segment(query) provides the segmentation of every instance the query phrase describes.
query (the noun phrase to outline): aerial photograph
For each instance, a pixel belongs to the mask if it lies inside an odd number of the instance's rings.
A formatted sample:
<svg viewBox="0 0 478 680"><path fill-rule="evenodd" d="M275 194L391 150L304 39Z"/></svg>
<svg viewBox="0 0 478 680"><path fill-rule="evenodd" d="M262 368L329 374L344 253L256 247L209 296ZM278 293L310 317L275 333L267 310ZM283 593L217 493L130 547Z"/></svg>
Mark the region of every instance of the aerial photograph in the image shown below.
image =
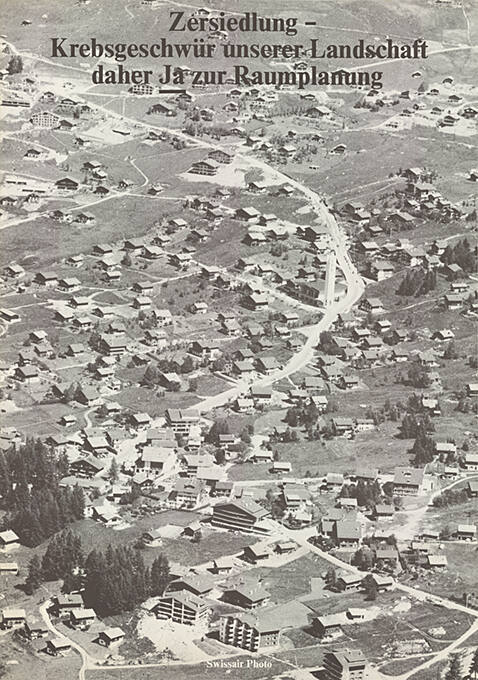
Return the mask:
<svg viewBox="0 0 478 680"><path fill-rule="evenodd" d="M0 679L14 680L477 680L478 666L478 2L472 0L261 0L120 0L2 0L0 18Z"/></svg>

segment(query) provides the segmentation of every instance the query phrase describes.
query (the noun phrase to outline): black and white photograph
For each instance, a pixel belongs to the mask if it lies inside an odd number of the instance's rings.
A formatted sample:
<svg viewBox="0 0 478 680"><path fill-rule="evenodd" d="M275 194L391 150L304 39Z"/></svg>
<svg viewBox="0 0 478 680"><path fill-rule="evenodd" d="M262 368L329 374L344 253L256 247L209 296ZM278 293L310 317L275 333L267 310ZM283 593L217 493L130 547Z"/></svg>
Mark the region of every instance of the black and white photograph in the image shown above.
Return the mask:
<svg viewBox="0 0 478 680"><path fill-rule="evenodd" d="M262 0L122 0L0 0L0 679L14 680L477 680L478 662L478 2L472 0Z"/></svg>

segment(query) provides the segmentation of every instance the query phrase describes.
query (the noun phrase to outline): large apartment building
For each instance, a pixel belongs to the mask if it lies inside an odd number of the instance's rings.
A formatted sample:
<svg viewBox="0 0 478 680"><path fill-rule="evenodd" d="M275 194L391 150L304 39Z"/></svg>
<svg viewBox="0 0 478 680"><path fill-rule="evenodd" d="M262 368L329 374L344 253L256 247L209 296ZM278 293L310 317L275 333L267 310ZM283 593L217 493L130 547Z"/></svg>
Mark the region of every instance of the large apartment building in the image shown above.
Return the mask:
<svg viewBox="0 0 478 680"><path fill-rule="evenodd" d="M167 426L171 427L176 435L188 436L192 426L199 423L200 416L198 411L192 409L188 411L184 411L177 409L168 409L165 414Z"/></svg>
<svg viewBox="0 0 478 680"><path fill-rule="evenodd" d="M221 618L220 625L219 639L222 643L245 649L254 652L258 651L261 647L269 647L278 645L282 626L277 616L266 612L262 612L255 614L242 614L225 616Z"/></svg>
<svg viewBox="0 0 478 680"><path fill-rule="evenodd" d="M209 609L205 602L199 597L192 593L180 591L161 597L151 610L159 619L170 619L177 623L189 625L195 625L208 622Z"/></svg>
<svg viewBox="0 0 478 680"><path fill-rule="evenodd" d="M324 680L363 680L367 663L363 653L359 650L342 649L340 650L334 650L326 652L323 663L324 669Z"/></svg>
<svg viewBox="0 0 478 680"><path fill-rule="evenodd" d="M214 526L220 527L225 529L264 534L268 533L269 529L264 520L269 517L269 513L266 509L249 499L237 499L239 500L229 501L215 505L213 511L211 522Z"/></svg>

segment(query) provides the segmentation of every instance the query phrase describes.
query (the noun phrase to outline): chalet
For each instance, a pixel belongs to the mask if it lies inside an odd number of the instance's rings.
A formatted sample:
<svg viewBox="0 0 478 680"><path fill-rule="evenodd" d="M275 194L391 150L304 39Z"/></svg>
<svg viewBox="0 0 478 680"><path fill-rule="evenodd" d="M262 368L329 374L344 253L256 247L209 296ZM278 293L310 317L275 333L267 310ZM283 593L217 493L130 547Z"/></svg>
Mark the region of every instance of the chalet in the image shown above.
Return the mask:
<svg viewBox="0 0 478 680"><path fill-rule="evenodd" d="M192 262L192 256L190 253L181 253L175 253L169 257L172 265L180 269L184 269L190 266Z"/></svg>
<svg viewBox="0 0 478 680"><path fill-rule="evenodd" d="M51 612L57 617L69 619L70 613L73 610L83 609L83 600L81 594L61 594L52 598Z"/></svg>
<svg viewBox="0 0 478 680"><path fill-rule="evenodd" d="M245 546L243 555L245 560L253 564L257 564L260 562L267 561L271 557L272 553L272 547L265 542L261 542L250 546Z"/></svg>
<svg viewBox="0 0 478 680"><path fill-rule="evenodd" d="M101 398L97 391L93 388L88 386L82 387L80 386L75 394L75 399L81 404L88 406L92 406L101 403Z"/></svg>
<svg viewBox="0 0 478 680"><path fill-rule="evenodd" d="M125 636L125 634L121 628L117 627L109 627L102 631L98 635L97 641L99 645L106 647L110 647L115 644L117 644L123 640Z"/></svg>
<svg viewBox="0 0 478 680"><path fill-rule="evenodd" d="M377 574L375 573L368 576L363 580L367 579L366 584L370 580L375 586L378 592L384 592L392 589L394 582L391 576ZM364 587L365 585L364 581L363 583Z"/></svg>
<svg viewBox="0 0 478 680"><path fill-rule="evenodd" d="M47 641L46 646L46 652L52 656L64 655L68 653L71 649L71 644L64 638L54 638Z"/></svg>
<svg viewBox="0 0 478 680"><path fill-rule="evenodd" d="M268 387L263 387L255 385L250 388L250 393L255 405L267 405L271 403L272 397L272 389Z"/></svg>
<svg viewBox="0 0 478 680"><path fill-rule="evenodd" d="M20 541L18 536L14 531L9 529L9 530L0 531L0 550L7 552L14 550L20 546Z"/></svg>
<svg viewBox="0 0 478 680"><path fill-rule="evenodd" d="M36 274L34 278L34 282L40 285L47 287L52 287L58 285L58 277L56 273L52 271L44 271L46 272L41 271Z"/></svg>
<svg viewBox="0 0 478 680"><path fill-rule="evenodd" d="M378 298L364 298L360 304L360 309L368 313L373 314L378 314L384 311L384 307L382 301Z"/></svg>
<svg viewBox="0 0 478 680"><path fill-rule="evenodd" d="M420 469L408 467L397 467L395 470L393 484L394 494L399 496L412 495L416 495L423 490L424 474L423 469Z"/></svg>
<svg viewBox="0 0 478 680"><path fill-rule="evenodd" d="M391 519L394 515L394 508L392 505L384 504L376 504L374 508L373 515L376 519Z"/></svg>
<svg viewBox="0 0 478 680"><path fill-rule="evenodd" d="M240 583L225 592L224 596L224 600L233 605L241 607L244 609L255 609L266 604L270 598L269 592L263 588L260 584L249 581L250 582Z"/></svg>
<svg viewBox="0 0 478 680"><path fill-rule="evenodd" d="M92 456L90 457L84 457L73 461L69 467L69 473L72 475L83 478L91 478L100 474L104 469L104 465Z"/></svg>
<svg viewBox="0 0 478 680"><path fill-rule="evenodd" d="M446 568L448 566L447 555L438 555L430 554L425 557L425 565L427 568L438 569Z"/></svg>
<svg viewBox="0 0 478 680"><path fill-rule="evenodd" d="M207 158L200 161L194 162L188 172L194 174L206 175L210 176L216 174L220 166L220 164L215 160L211 158Z"/></svg>
<svg viewBox="0 0 478 680"><path fill-rule="evenodd" d="M464 303L464 299L463 299L462 295L456 294L444 294L443 301L446 308L449 311L457 310L462 308Z"/></svg>
<svg viewBox="0 0 478 680"><path fill-rule="evenodd" d="M332 537L336 544L341 547L358 547L361 537L361 529L359 524L353 521L347 520L341 520L336 522Z"/></svg>
<svg viewBox="0 0 478 680"><path fill-rule="evenodd" d="M332 419L331 424L334 435L348 438L352 437L354 430L354 423L352 418L346 417L336 417Z"/></svg>
<svg viewBox="0 0 478 680"><path fill-rule="evenodd" d="M355 389L359 387L359 380L357 376L349 375L342 375L339 380L338 385L344 389Z"/></svg>
<svg viewBox="0 0 478 680"><path fill-rule="evenodd" d="M96 619L96 615L94 610L90 608L79 608L73 609L70 613L70 619L69 621L72 628L77 629L84 630L82 631L88 630L91 625Z"/></svg>
<svg viewBox="0 0 478 680"><path fill-rule="evenodd" d="M1 612L1 625L3 629L9 629L18 627L24 625L26 618L25 610L18 608L4 608Z"/></svg>
<svg viewBox="0 0 478 680"><path fill-rule="evenodd" d="M336 590L340 592L353 592L357 591L361 587L362 579L362 575L353 573L344 573L337 578L335 586Z"/></svg>
<svg viewBox="0 0 478 680"><path fill-rule="evenodd" d="M26 365L22 366L15 367L14 377L21 382L28 384L32 384L40 381L40 375L39 371L36 366L30 365Z"/></svg>
<svg viewBox="0 0 478 680"><path fill-rule="evenodd" d="M478 480L469 480L467 483L467 487L468 495L472 498L476 498L478 495Z"/></svg>
<svg viewBox="0 0 478 680"><path fill-rule="evenodd" d="M465 470L470 471L478 471L478 453L472 452L465 452L464 463Z"/></svg>
<svg viewBox="0 0 478 680"><path fill-rule="evenodd" d="M208 157L222 164L230 164L234 158L233 154L231 154L221 149L217 149L210 152Z"/></svg>
<svg viewBox="0 0 478 680"><path fill-rule="evenodd" d="M241 207L236 210L234 217L238 220L247 222L251 223L252 222L256 222L260 217L260 212L255 209L256 208L250 207Z"/></svg>
<svg viewBox="0 0 478 680"><path fill-rule="evenodd" d="M466 386L466 392L468 397L474 397L478 396L478 383L468 383Z"/></svg>
<svg viewBox="0 0 478 680"><path fill-rule="evenodd" d="M101 336L99 346L101 352L109 356L119 356L123 355L126 351L128 345L128 341L124 338L113 335L107 335L105 334Z"/></svg>
<svg viewBox="0 0 478 680"><path fill-rule="evenodd" d="M151 309L152 303L152 301L150 297L142 295L135 297L132 304L133 308L139 310Z"/></svg>
<svg viewBox="0 0 478 680"><path fill-rule="evenodd" d="M456 540L461 541L476 541L477 529L475 525L459 524L456 529L453 535Z"/></svg>
<svg viewBox="0 0 478 680"><path fill-rule="evenodd" d="M29 640L33 640L45 637L49 634L49 630L44 623L42 619L26 619L24 626L24 631L26 636Z"/></svg>
<svg viewBox="0 0 478 680"><path fill-rule="evenodd" d="M79 183L70 178L66 177L55 182L55 186L58 190L65 191L77 191L79 187Z"/></svg>
<svg viewBox="0 0 478 680"><path fill-rule="evenodd" d="M370 266L370 272L372 277L377 281L382 281L392 276L394 272L394 266L390 262L379 260L375 260Z"/></svg>
<svg viewBox="0 0 478 680"><path fill-rule="evenodd" d="M272 357L264 357L256 359L256 365L258 370L266 375L269 375L275 371L281 368L280 364L275 357L271 356Z"/></svg>
<svg viewBox="0 0 478 680"><path fill-rule="evenodd" d="M312 628L314 635L315 635L323 640L331 640L341 636L342 634L342 630L341 626L343 622L343 617L339 614L331 614L324 616L315 618L313 621Z"/></svg>

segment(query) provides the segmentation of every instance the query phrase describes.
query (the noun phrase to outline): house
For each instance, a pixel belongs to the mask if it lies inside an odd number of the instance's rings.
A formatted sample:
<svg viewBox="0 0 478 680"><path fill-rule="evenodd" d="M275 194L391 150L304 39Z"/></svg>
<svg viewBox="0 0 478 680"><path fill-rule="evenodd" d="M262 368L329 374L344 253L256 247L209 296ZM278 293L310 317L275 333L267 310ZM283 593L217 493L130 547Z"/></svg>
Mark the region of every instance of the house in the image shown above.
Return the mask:
<svg viewBox="0 0 478 680"><path fill-rule="evenodd" d="M14 550L20 546L20 540L17 534L13 530L9 529L10 530L0 531L0 549L5 552Z"/></svg>
<svg viewBox="0 0 478 680"><path fill-rule="evenodd" d="M468 397L473 397L478 396L478 383L468 383L466 386L466 392Z"/></svg>
<svg viewBox="0 0 478 680"><path fill-rule="evenodd" d="M368 313L373 314L378 314L384 311L384 307L382 301L378 298L373 298L365 297L360 303L360 309Z"/></svg>
<svg viewBox="0 0 478 680"><path fill-rule="evenodd" d="M312 626L313 634L319 637L323 640L330 640L342 636L342 630L343 616L340 614L331 614L324 616L314 618Z"/></svg>
<svg viewBox="0 0 478 680"><path fill-rule="evenodd" d="M250 546L245 546L243 555L245 560L253 564L257 564L267 560L271 557L272 553L272 547L265 542L260 542Z"/></svg>
<svg viewBox="0 0 478 680"><path fill-rule="evenodd" d="M464 303L464 299L462 295L458 294L445 294L443 298L444 305L448 311L458 310L461 309Z"/></svg>
<svg viewBox="0 0 478 680"><path fill-rule="evenodd" d="M335 436L340 436L344 437L349 438L353 435L354 429L354 423L352 418L346 417L334 417L331 422L333 432Z"/></svg>
<svg viewBox="0 0 478 680"><path fill-rule="evenodd" d="M67 653L71 650L71 644L64 638L53 638L52 640L48 640L46 644L46 652L53 656L63 655Z"/></svg>
<svg viewBox="0 0 478 680"><path fill-rule="evenodd" d="M349 573L344 573L337 578L335 586L335 589L340 592L355 592L361 587L362 579L363 578L361 574Z"/></svg>
<svg viewBox="0 0 478 680"><path fill-rule="evenodd" d="M51 612L57 617L69 619L70 611L83 608L83 600L80 594L61 594L52 598Z"/></svg>
<svg viewBox="0 0 478 680"><path fill-rule="evenodd" d="M448 567L447 555L436 555L430 554L425 556L425 565L427 568L440 569Z"/></svg>
<svg viewBox="0 0 478 680"><path fill-rule="evenodd" d="M257 221L260 217L260 212L255 209L256 208L250 207L241 207L236 210L234 215L235 219L251 223Z"/></svg>
<svg viewBox="0 0 478 680"><path fill-rule="evenodd" d="M394 265L391 263L384 260L377 260L372 262L370 266L370 272L372 277L377 281L382 281L393 276L394 270Z"/></svg>
<svg viewBox="0 0 478 680"><path fill-rule="evenodd" d="M77 402L86 406L92 406L101 403L101 398L97 391L92 387L86 386L82 387L80 386L77 390L75 394L75 399Z"/></svg>
<svg viewBox="0 0 478 680"><path fill-rule="evenodd" d="M154 477L160 475L172 473L176 460L174 453L170 449L159 446L145 446L142 450L140 455L135 464L135 473L145 472Z"/></svg>
<svg viewBox="0 0 478 680"><path fill-rule="evenodd" d="M52 287L58 285L58 277L56 273L52 271L41 271L35 274L34 283L47 287Z"/></svg>
<svg viewBox="0 0 478 680"><path fill-rule="evenodd" d="M19 278L25 275L25 271L23 267L17 264L13 263L5 267L4 271L5 275L9 278Z"/></svg>
<svg viewBox="0 0 478 680"><path fill-rule="evenodd" d="M151 612L155 614L158 619L169 619L178 624L196 626L201 624L206 625L208 620L210 610L206 602L200 597L190 592L176 592L173 594L168 594L160 597L151 609Z"/></svg>
<svg viewBox="0 0 478 680"><path fill-rule="evenodd" d="M456 540L463 541L475 541L477 532L476 525L460 524L456 527L456 531L453 534Z"/></svg>
<svg viewBox="0 0 478 680"><path fill-rule="evenodd" d="M204 492L203 484L200 479L196 479L178 478L168 498L168 506L178 509L181 508L193 508L197 506Z"/></svg>
<svg viewBox="0 0 478 680"><path fill-rule="evenodd" d="M266 375L270 375L275 371L280 369L281 366L276 358L272 356L273 357L266 357L258 358L256 362L257 369L262 373Z"/></svg>
<svg viewBox="0 0 478 680"><path fill-rule="evenodd" d="M375 586L378 592L384 592L392 589L394 582L393 578L391 576L372 573L374 574L370 574L363 579L362 584L365 586L368 582L372 582Z"/></svg>
<svg viewBox="0 0 478 680"><path fill-rule="evenodd" d="M32 384L39 381L40 377L39 370L35 367L37 366L29 365L19 366L15 369L14 376L17 380L26 384Z"/></svg>
<svg viewBox="0 0 478 680"><path fill-rule="evenodd" d="M77 191L79 187L79 183L72 179L67 177L65 177L55 182L55 186L58 190L67 192L68 191Z"/></svg>
<svg viewBox="0 0 478 680"><path fill-rule="evenodd" d="M23 625L25 623L26 617L25 610L20 608L4 608L1 612L1 625L3 629L9 629Z"/></svg>
<svg viewBox="0 0 478 680"><path fill-rule="evenodd" d="M266 604L270 598L269 592L262 587L259 583L250 581L240 583L225 591L224 596L224 600L230 604L241 607L245 609L255 609Z"/></svg>
<svg viewBox="0 0 478 680"><path fill-rule="evenodd" d="M109 627L102 631L98 635L97 641L99 645L107 647L111 647L112 645L117 644L123 640L125 636L125 634L121 628L117 627Z"/></svg>
<svg viewBox="0 0 478 680"><path fill-rule="evenodd" d="M375 518L380 519L388 519L394 517L394 509L393 505L383 504L376 504L374 508L373 514Z"/></svg>
<svg viewBox="0 0 478 680"><path fill-rule="evenodd" d="M408 467L395 467L393 484L394 494L399 496L412 495L416 495L423 490L424 474L423 469L420 469Z"/></svg>
<svg viewBox="0 0 478 680"><path fill-rule="evenodd" d="M90 608L75 608L70 613L70 624L72 628L83 630L87 630L96 619L96 615L94 610Z"/></svg>
<svg viewBox="0 0 478 680"><path fill-rule="evenodd" d="M112 506L107 505L103 505L97 506L93 505L92 510L91 516L93 520L100 522L106 526L110 526L119 523L121 519L119 514L117 510Z"/></svg>
<svg viewBox="0 0 478 680"><path fill-rule="evenodd" d="M182 577L175 580L169 583L166 590L168 594L173 593L184 592L191 593L198 597L208 596L212 591L215 585L214 579L208 574L196 574L191 572Z"/></svg>
<svg viewBox="0 0 478 680"><path fill-rule="evenodd" d="M159 547L162 543L162 532L160 526L159 528L147 530L148 531L143 532L142 536L142 540L144 544L148 547Z"/></svg>
<svg viewBox="0 0 478 680"><path fill-rule="evenodd" d="M17 562L0 562L0 576L5 575L18 575L19 571L18 564Z"/></svg>
<svg viewBox="0 0 478 680"><path fill-rule="evenodd" d="M335 523L332 537L338 546L343 547L358 547L361 537L361 528L359 524L350 520L340 520Z"/></svg>
<svg viewBox="0 0 478 680"><path fill-rule="evenodd" d="M96 476L104 470L104 465L98 461L95 457L92 456L86 457L79 458L70 463L69 469L69 473L78 477L82 477L91 478Z"/></svg>
<svg viewBox="0 0 478 680"><path fill-rule="evenodd" d="M324 671L323 676L323 680L363 680L367 666L367 662L361 650L343 648L339 650L327 651L324 656L323 661L323 665Z"/></svg>
<svg viewBox="0 0 478 680"><path fill-rule="evenodd" d="M199 423L200 415L199 417L199 412L193 409L186 410L172 409L167 409L165 415L167 425L172 428L172 429L176 435L189 436L191 427Z"/></svg>
<svg viewBox="0 0 478 680"><path fill-rule="evenodd" d="M44 623L42 619L29 619L25 621L24 627L24 631L26 636L29 640L33 640L45 637L49 634L49 630Z"/></svg>
<svg viewBox="0 0 478 680"><path fill-rule="evenodd" d="M215 160L211 158L207 158L193 163L188 172L192 174L208 175L210 176L216 174L220 166L220 164Z"/></svg>

